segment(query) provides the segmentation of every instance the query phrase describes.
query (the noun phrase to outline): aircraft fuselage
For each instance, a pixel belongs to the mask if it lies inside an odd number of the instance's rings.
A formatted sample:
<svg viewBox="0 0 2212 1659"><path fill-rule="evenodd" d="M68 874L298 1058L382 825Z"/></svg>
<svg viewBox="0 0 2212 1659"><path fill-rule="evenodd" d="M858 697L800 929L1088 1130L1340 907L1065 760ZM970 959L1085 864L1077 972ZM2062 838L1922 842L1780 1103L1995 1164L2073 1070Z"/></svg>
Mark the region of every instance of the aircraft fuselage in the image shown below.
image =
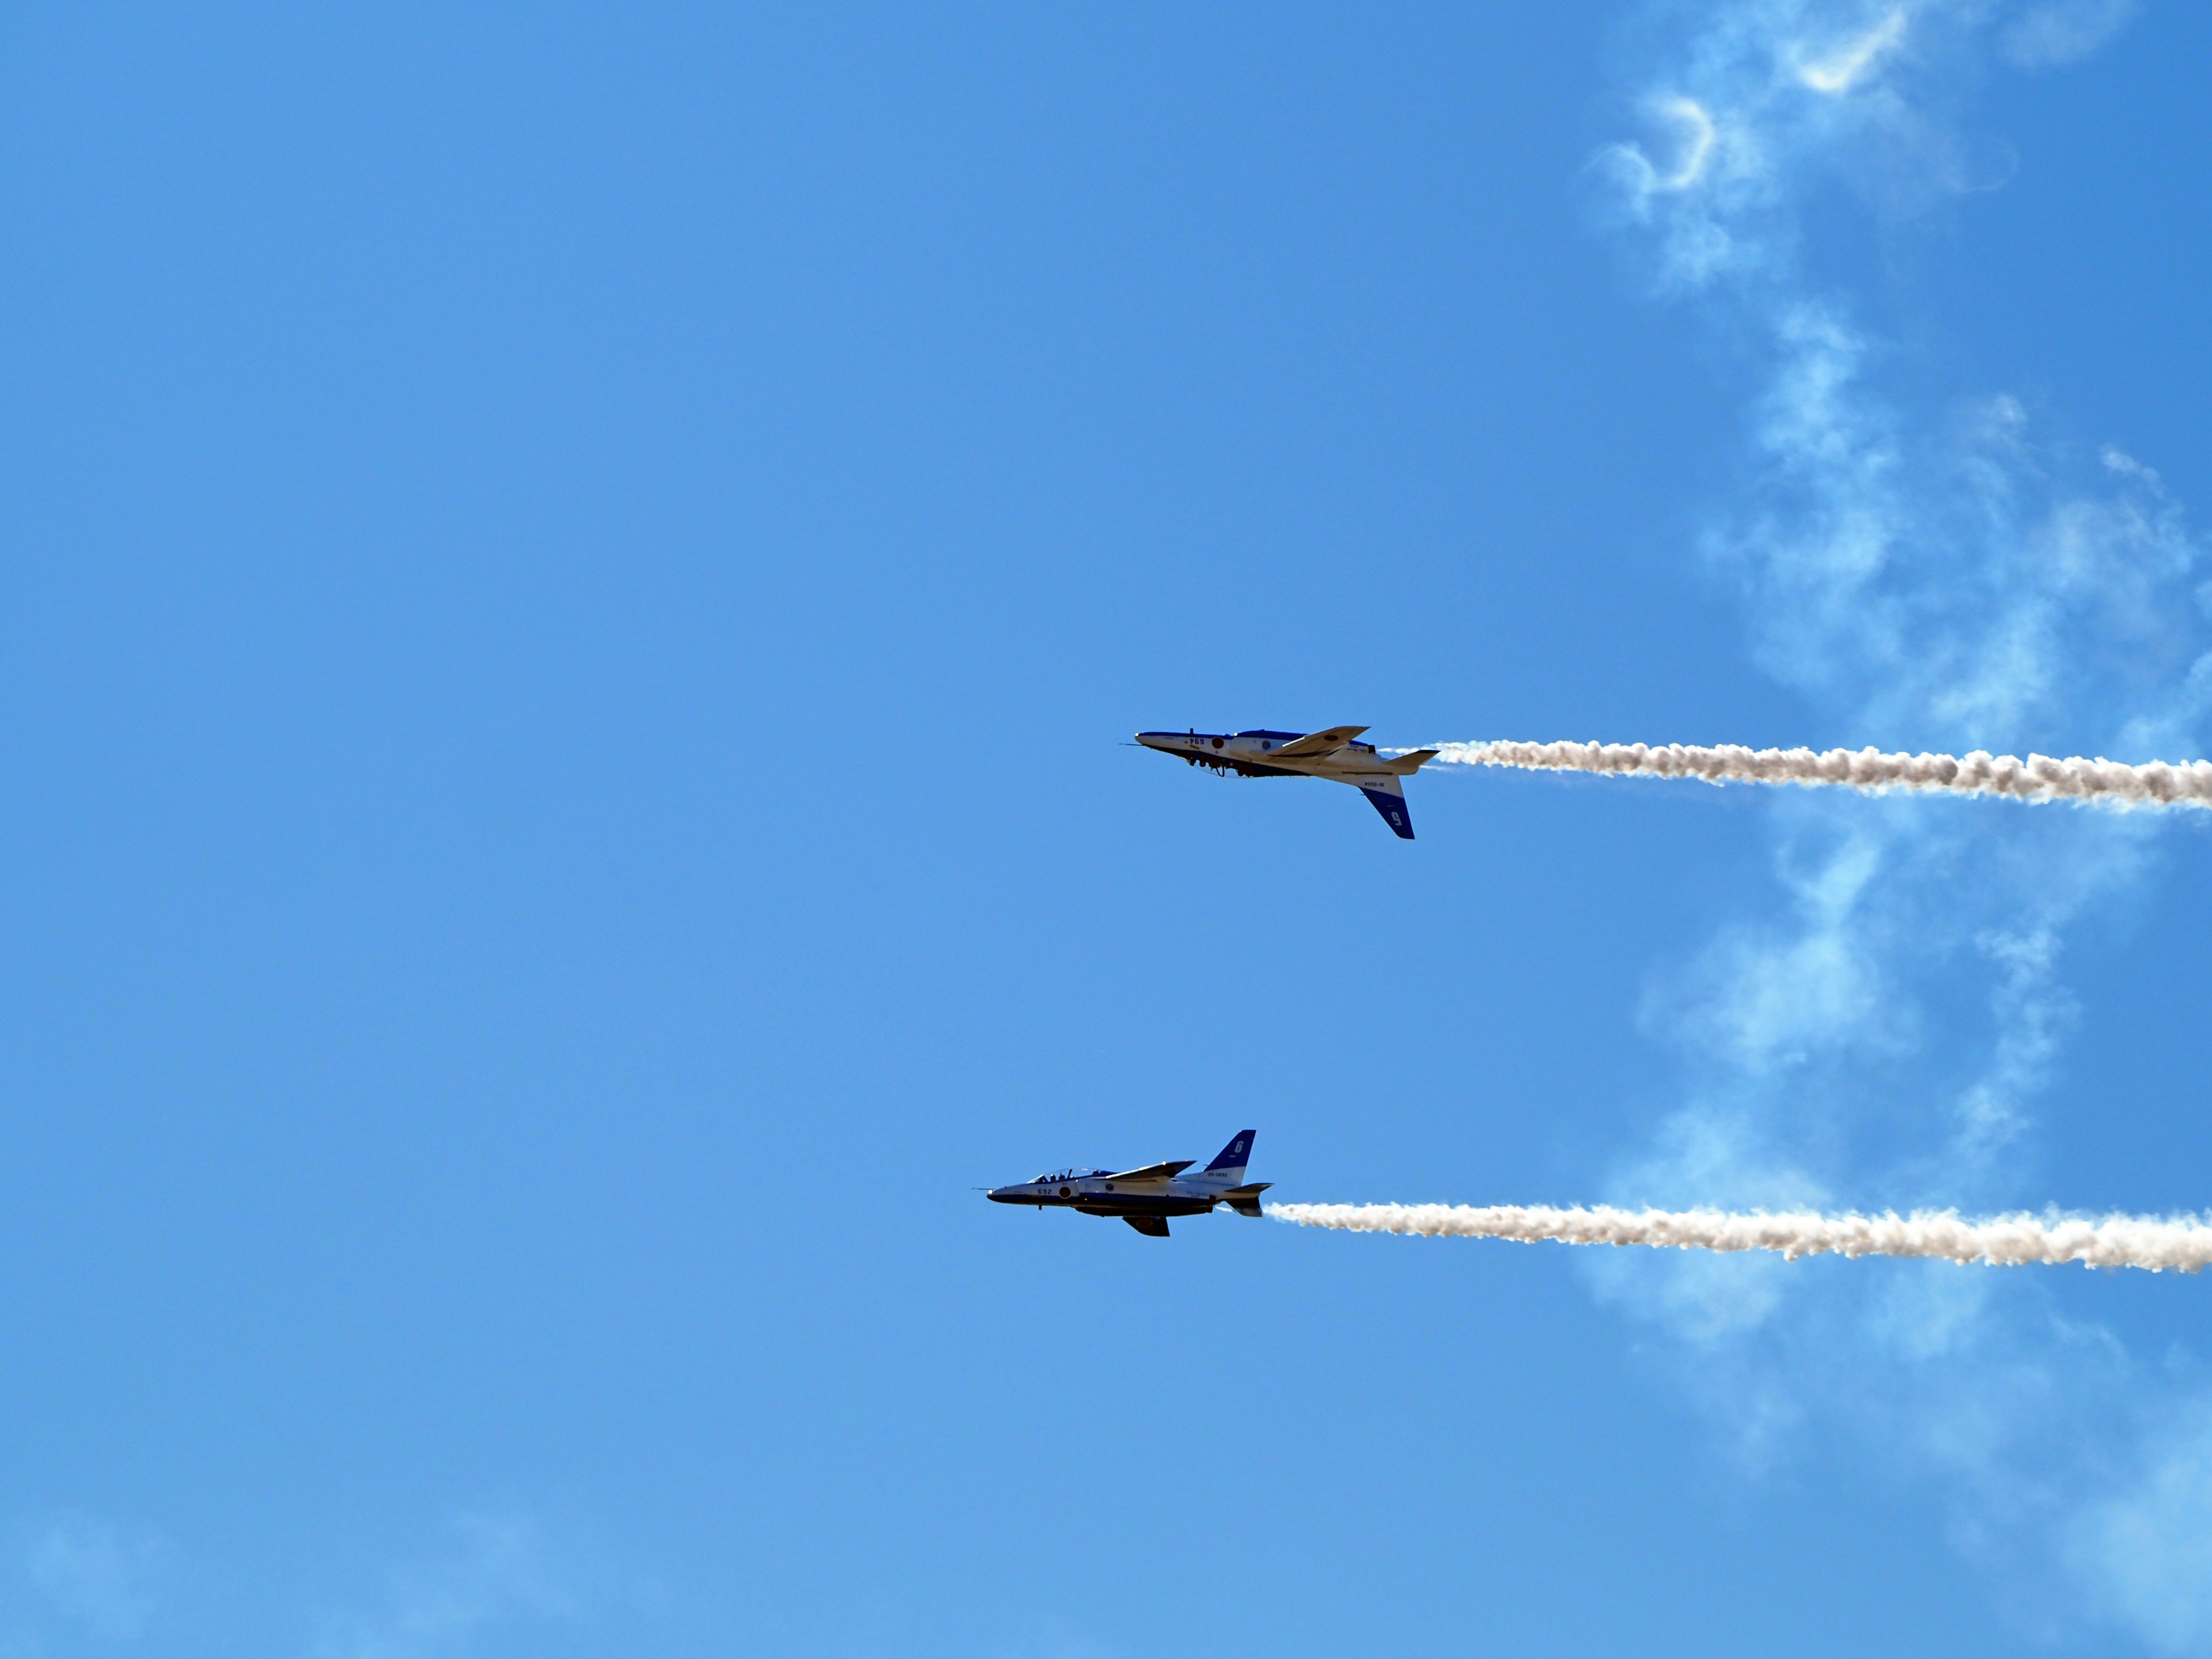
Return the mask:
<svg viewBox="0 0 2212 1659"><path fill-rule="evenodd" d="M1110 1171L1070 1170L1039 1177L1032 1182L990 1189L988 1195L994 1202L1067 1208L1097 1215L1187 1216L1210 1213L1223 1200L1223 1189L1180 1189L1176 1183L1118 1183Z"/></svg>
<svg viewBox="0 0 2212 1659"><path fill-rule="evenodd" d="M1092 1216L1121 1218L1137 1231L1152 1237L1168 1237L1167 1218L1206 1214L1224 1202L1238 1214L1256 1219L1261 1215L1260 1195L1270 1183L1245 1183L1244 1177L1255 1132L1241 1130L1204 1170L1191 1173L1193 1160L1173 1160L1121 1171L1073 1167L1036 1176L1030 1182L988 1189L990 1200L1006 1204L1068 1208Z"/></svg>
<svg viewBox="0 0 2212 1659"><path fill-rule="evenodd" d="M1233 733L1142 732L1136 734L1137 744L1221 773L1249 776L1311 776L1359 788L1399 837L1413 839L1401 781L1437 753L1433 749L1385 757L1373 744L1355 740L1364 726L1342 726L1308 734L1260 729Z"/></svg>

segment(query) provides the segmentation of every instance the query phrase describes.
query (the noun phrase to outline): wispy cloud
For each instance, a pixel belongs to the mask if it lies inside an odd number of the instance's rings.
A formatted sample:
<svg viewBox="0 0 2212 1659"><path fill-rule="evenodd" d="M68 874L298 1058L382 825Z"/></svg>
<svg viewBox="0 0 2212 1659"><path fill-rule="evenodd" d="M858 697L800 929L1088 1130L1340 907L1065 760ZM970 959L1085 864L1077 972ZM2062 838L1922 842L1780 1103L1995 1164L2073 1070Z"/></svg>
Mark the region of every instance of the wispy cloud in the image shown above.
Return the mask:
<svg viewBox="0 0 2212 1659"><path fill-rule="evenodd" d="M433 1547L385 1570L381 1589L353 1608L323 1615L321 1632L309 1650L314 1659L445 1659L493 1650L514 1650L517 1640L548 1641L605 1613L617 1601L635 1599L599 1554L574 1533L532 1510L476 1510L453 1517Z"/></svg>
<svg viewBox="0 0 2212 1659"><path fill-rule="evenodd" d="M73 1644L125 1647L149 1634L176 1575L176 1553L165 1541L149 1534L133 1531L79 1510L19 1524L15 1530L18 1601L27 1617L19 1619L18 1640L31 1640L25 1632L32 1626L68 1634Z"/></svg>
<svg viewBox="0 0 2212 1659"><path fill-rule="evenodd" d="M1814 58L1797 55L1797 76L1803 85L1818 93L1835 97L1848 94L1875 73L1884 60L1900 45L1906 33L1908 13L1905 6L1893 6L1870 25Z"/></svg>
<svg viewBox="0 0 2212 1659"><path fill-rule="evenodd" d="M250 1632L254 1651L300 1654L303 1659L468 1659L484 1654L623 1651L672 1632L669 1596L598 1542L588 1528L540 1509L506 1504L455 1514L413 1549L349 1565L350 1592L329 1588L333 1561L293 1561L287 1571L217 1562L159 1535L77 1510L16 1522L0 1556L0 1656L219 1651Z"/></svg>
<svg viewBox="0 0 2212 1659"><path fill-rule="evenodd" d="M2001 393L1910 408L1877 389L1891 349L1804 260L1803 204L1837 188L1891 225L2002 175L2002 146L1974 137L1960 115L1972 85L1994 65L2049 65L2089 52L2126 21L2126 3L1999 5L1993 0L1736 0L1702 7L1632 103L1648 129L1599 158L1625 218L1646 241L1657 284L1765 361L1739 501L1705 538L1709 567L1741 595L1757 661L1831 727L1896 749L2193 757L2212 685L2200 543L2151 467L2116 450L2088 454L2039 439L2023 404ZM2148 879L2172 826L2137 814L1980 813L1821 792L1772 800L1771 913L1740 915L1653 999L1645 1025L1682 1057L1685 1103L1613 1179L1616 1201L1676 1206L2002 1206L2056 1198L2036 1180L2034 1119L2061 1066L2075 1001L2062 979L2067 933L2083 915ZM1802 1273L1774 1261L1604 1253L1589 1269L1596 1291L1656 1334L1685 1390L1750 1466L1792 1455L1814 1422L1855 1433L1904 1478L1939 1480L1954 1498L1961 1547L1997 1574L2028 1558L2070 1565L2085 1607L2175 1652L2212 1650L2212 1403L2148 1375L2108 1334L2060 1318L2042 1291L2017 1279L1902 1266L1875 1273Z"/></svg>
<svg viewBox="0 0 2212 1659"><path fill-rule="evenodd" d="M1800 222L1795 209L1811 185L1841 185L1885 222L1909 218L1954 195L2001 185L2017 163L2010 148L1954 118L1966 91L1992 55L1989 24L1997 0L1736 0L1690 13L1694 24L1633 100L1643 130L1606 149L1596 159L1620 211L1655 235L1658 284L1663 291L1717 293L1778 285L1759 297L1771 303L1796 275ZM2016 17L2011 56L2085 51L2100 20L2084 0L2042 19Z"/></svg>
<svg viewBox="0 0 2212 1659"><path fill-rule="evenodd" d="M2029 70L2063 65L2089 55L2128 23L2138 9L2137 0L2045 0L2028 8L2003 28L1999 38L2001 52L2013 65Z"/></svg>
<svg viewBox="0 0 2212 1659"><path fill-rule="evenodd" d="M2144 1437L2124 1485L2097 1502L2071 1526L2068 1541L2075 1563L2100 1590L2109 1609L2134 1624L2157 1648L2172 1654L2198 1653L2212 1647L2212 1404L2199 1397L2189 1400Z"/></svg>

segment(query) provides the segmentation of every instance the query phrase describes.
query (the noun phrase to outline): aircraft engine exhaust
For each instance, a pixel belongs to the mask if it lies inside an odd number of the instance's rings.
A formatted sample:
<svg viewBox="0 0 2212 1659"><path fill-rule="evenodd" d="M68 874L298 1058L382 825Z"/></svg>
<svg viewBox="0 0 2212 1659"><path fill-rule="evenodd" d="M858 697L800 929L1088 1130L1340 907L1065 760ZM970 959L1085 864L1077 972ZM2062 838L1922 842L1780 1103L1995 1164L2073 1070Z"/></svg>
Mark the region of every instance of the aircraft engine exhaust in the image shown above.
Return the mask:
<svg viewBox="0 0 2212 1659"><path fill-rule="evenodd" d="M1268 1204L1267 1215L1304 1226L1435 1237L1489 1237L1522 1243L1550 1242L1736 1252L1766 1249L1792 1259L1819 1255L1899 1256L2003 1267L2079 1262L2085 1267L2195 1273L2212 1261L2212 1223L2197 1217L2148 1218L2114 1215L2096 1218L2020 1213L1970 1221L1952 1211L1829 1215L1810 1212L1628 1210L1608 1206L1474 1206L1432 1204Z"/></svg>
<svg viewBox="0 0 2212 1659"><path fill-rule="evenodd" d="M1978 750L1962 757L1860 750L1753 750L1738 745L1630 744L1565 742L1481 741L1437 744L1435 757L1444 764L1579 772L1607 775L1696 779L1717 785L1737 782L1841 787L1876 793L1893 790L2005 797L2033 802L2068 800L2126 806L2212 806L2212 761L2155 762L2136 765L2099 758L1996 756Z"/></svg>

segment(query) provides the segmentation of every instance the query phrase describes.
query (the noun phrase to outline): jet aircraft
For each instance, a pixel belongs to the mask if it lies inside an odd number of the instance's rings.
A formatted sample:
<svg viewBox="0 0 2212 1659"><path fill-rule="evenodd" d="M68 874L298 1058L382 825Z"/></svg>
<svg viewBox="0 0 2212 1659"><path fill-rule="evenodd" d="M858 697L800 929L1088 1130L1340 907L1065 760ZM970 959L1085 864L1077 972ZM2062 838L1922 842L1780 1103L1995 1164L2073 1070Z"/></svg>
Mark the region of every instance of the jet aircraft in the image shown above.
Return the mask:
<svg viewBox="0 0 2212 1659"><path fill-rule="evenodd" d="M1155 1237L1169 1237L1168 1217L1206 1214L1224 1201L1239 1215L1260 1218L1259 1194L1273 1183L1243 1184L1255 1130L1241 1130L1199 1176L1184 1176L1193 1160L1170 1161L1122 1171L1071 1168L1039 1176L1029 1182L988 1189L988 1199L996 1202L1073 1208L1086 1215L1121 1218L1139 1232Z"/></svg>
<svg viewBox="0 0 2212 1659"><path fill-rule="evenodd" d="M1136 733L1136 743L1222 773L1249 776L1315 776L1359 788L1399 837L1414 839L1401 782L1439 751L1428 748L1394 757L1382 757L1373 744L1355 741L1367 726L1345 726L1305 734L1268 730L1250 730L1232 734L1152 732Z"/></svg>

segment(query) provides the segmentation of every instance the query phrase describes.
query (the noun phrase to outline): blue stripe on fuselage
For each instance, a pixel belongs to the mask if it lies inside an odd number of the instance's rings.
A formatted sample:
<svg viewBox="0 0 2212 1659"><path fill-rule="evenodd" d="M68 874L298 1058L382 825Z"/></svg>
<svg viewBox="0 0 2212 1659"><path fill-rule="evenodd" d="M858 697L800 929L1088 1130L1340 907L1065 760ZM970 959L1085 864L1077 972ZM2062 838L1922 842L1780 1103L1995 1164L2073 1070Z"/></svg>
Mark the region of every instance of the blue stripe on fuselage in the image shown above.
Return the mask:
<svg viewBox="0 0 2212 1659"><path fill-rule="evenodd" d="M1018 1204L1033 1204L1042 1206L1073 1208L1106 1215L1139 1214L1168 1217L1208 1214L1218 1201L1215 1197L1162 1196L1115 1193L1078 1193L1063 1199L1055 1194L1012 1198L1004 1201Z"/></svg>

